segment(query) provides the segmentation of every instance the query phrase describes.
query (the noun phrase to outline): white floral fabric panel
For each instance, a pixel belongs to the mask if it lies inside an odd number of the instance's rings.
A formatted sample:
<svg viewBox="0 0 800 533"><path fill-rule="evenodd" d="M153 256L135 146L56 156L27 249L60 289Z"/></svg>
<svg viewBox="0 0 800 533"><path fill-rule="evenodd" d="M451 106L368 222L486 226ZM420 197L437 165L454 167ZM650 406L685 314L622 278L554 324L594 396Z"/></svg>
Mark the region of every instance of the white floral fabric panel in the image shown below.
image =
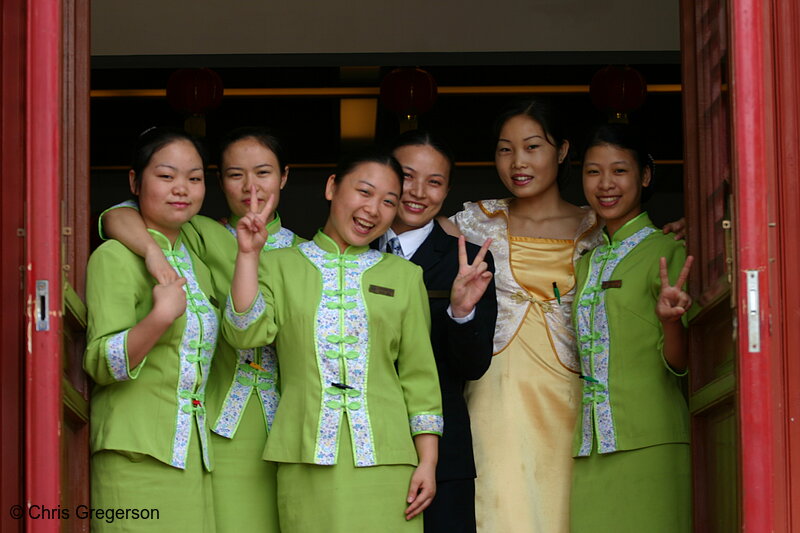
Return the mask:
<svg viewBox="0 0 800 533"><path fill-rule="evenodd" d="M237 350L237 363L233 380L227 393L215 426L212 430L216 433L227 438L233 438L240 422L244 410L253 391L257 391L263 410L267 431L271 429L280 396L277 385L277 358L274 350L270 345L265 347Z"/></svg>
<svg viewBox="0 0 800 533"><path fill-rule="evenodd" d="M246 312L242 313L237 313L234 309L230 294L228 297L225 310L225 319L235 328L243 332L264 313L266 309L266 303L260 291L259 291L254 302Z"/></svg>
<svg viewBox="0 0 800 533"><path fill-rule="evenodd" d="M202 291L197 281L191 258L182 243L177 251L164 250L168 260L178 274L186 279L186 283L183 287L187 297L186 323L179 347L180 373L176 392L178 408L176 415L176 426L171 464L179 468L185 469L189 444L196 425L200 440L203 460L207 470L211 469L208 438L205 416L205 389L211 362L216 346L219 325L218 318L206 295Z"/></svg>
<svg viewBox="0 0 800 533"><path fill-rule="evenodd" d="M235 434L248 401L253 391L257 390L264 415L267 431L271 430L280 397L277 384L278 376L277 357L273 346L263 346L265 347L237 350L237 364L231 384L225 398L216 424L212 430L223 437L232 438ZM294 243L295 235L291 230L283 228L268 237L263 249L269 250L290 247ZM237 320L242 316L231 313L228 318L240 329L245 329L248 320L237 323L232 321ZM225 226L235 238L237 234L235 227L226 222ZM253 315L256 319L260 314L256 308Z"/></svg>
<svg viewBox="0 0 800 533"><path fill-rule="evenodd" d="M297 247L321 273L323 291L316 317L316 334L317 358L322 388L319 425L315 450L315 463L325 465L335 464L337 460L339 430L343 411L347 414L351 433L355 465L359 467L375 465L376 459L367 401L367 375L369 356L369 339L368 318L361 291L363 273L382 259L382 253L370 250L358 255L328 253L311 240Z"/></svg>
<svg viewBox="0 0 800 533"><path fill-rule="evenodd" d="M106 347L105 351L106 361L110 374L118 381L126 381L134 378L129 371L129 366L126 347L127 336L130 329L128 329L109 337L106 341Z"/></svg>
<svg viewBox="0 0 800 533"><path fill-rule="evenodd" d="M422 413L411 416L409 420L412 436L427 433L431 434L442 435L444 427L444 423L443 416L432 413Z"/></svg>
<svg viewBox="0 0 800 533"><path fill-rule="evenodd" d="M593 442L593 429L596 434L599 453L609 453L617 450L616 433L610 398L611 394L609 379L610 351L610 338L605 300L605 293L602 287L603 282L610 280L615 269L627 254L655 230L649 227L645 227L626 239L597 247L592 254L588 278L579 296L576 321L578 337L578 344L582 376L584 383L583 390L581 431L582 439L578 456L587 456L591 454Z"/></svg>

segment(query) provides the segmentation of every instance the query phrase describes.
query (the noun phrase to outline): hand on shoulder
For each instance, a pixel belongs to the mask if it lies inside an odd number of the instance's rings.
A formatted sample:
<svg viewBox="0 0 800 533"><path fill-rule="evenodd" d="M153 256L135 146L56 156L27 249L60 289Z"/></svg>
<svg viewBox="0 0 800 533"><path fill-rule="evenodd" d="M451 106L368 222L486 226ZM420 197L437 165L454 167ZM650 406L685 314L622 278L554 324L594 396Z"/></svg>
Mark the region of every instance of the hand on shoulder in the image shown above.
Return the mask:
<svg viewBox="0 0 800 533"><path fill-rule="evenodd" d="M458 227L451 221L447 218L443 216L440 216L435 219L440 225L445 232L452 236L457 237L461 236L462 234Z"/></svg>

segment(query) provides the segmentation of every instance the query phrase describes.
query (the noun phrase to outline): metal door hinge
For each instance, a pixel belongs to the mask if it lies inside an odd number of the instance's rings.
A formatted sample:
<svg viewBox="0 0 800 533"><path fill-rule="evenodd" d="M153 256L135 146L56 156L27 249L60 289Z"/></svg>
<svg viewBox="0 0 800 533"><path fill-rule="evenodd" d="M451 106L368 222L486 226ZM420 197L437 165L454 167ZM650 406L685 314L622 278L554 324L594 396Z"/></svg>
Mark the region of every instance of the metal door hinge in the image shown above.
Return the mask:
<svg viewBox="0 0 800 533"><path fill-rule="evenodd" d="M760 352L760 302L759 279L759 271L755 270L746 270L747 303L748 343L748 349L750 353Z"/></svg>
<svg viewBox="0 0 800 533"><path fill-rule="evenodd" d="M732 223L730 219L726 219L722 221L723 236L725 251L725 271L728 283L731 284L733 280L733 273L734 269L733 264L734 251L733 248L732 227Z"/></svg>

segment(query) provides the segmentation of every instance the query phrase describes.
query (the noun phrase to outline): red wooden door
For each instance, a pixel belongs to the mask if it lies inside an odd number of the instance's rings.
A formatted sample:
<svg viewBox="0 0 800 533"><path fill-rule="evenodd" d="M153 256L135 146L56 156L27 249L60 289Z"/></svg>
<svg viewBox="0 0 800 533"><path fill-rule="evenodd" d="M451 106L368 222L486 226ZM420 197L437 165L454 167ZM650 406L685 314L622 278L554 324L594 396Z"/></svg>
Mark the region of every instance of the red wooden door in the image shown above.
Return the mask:
<svg viewBox="0 0 800 533"><path fill-rule="evenodd" d="M61 142L62 146L61 169L61 267L64 283L60 302L64 313L62 337L63 354L62 373L62 401L63 432L61 436L62 472L62 505L73 510L73 515L62 531L89 531L89 521L84 513L78 511L78 506L89 506L89 382L82 369L82 358L85 347L86 311L84 303L85 273L89 249L89 81L89 0L62 0L62 75L63 105L61 111Z"/></svg>
<svg viewBox="0 0 800 533"><path fill-rule="evenodd" d="M696 531L800 531L800 393L795 385L800 379L800 283L796 274L800 258L796 229L800 223L800 188L798 184L800 153L800 102L797 91L800 80L800 8L794 0L703 0L682 2L682 19L686 145L686 181L691 251L700 259L692 287L707 307L692 323L692 377L690 391L693 419Z"/></svg>
<svg viewBox="0 0 800 533"><path fill-rule="evenodd" d="M3 255L3 389L3 531L88 531L88 521L77 515L78 505L88 506L88 390L80 365L83 349L85 315L81 301L88 240L88 53L88 0L7 0L2 3L3 113L2 159ZM17 231L16 242L9 239L8 230ZM25 417L13 418L16 410ZM20 434L19 440L7 437Z"/></svg>
<svg viewBox="0 0 800 533"><path fill-rule="evenodd" d="M783 385L776 390L776 431L783 437L773 441L778 448L776 452L776 504L778 517L786 517L775 521L778 526L785 524L788 531L800 531L800 386L800 315L800 278L797 273L800 265L800 240L797 232L800 227L800 100L798 90L800 82L800 5L795 0L775 1L769 17L774 34L775 52L771 62L775 69L773 99L775 141L772 148L776 154L775 209L777 216L769 220L771 276L777 281L771 287L769 298L776 303L772 321L780 325L773 338L776 348L782 355L773 378Z"/></svg>
<svg viewBox="0 0 800 533"><path fill-rule="evenodd" d="M739 337L741 465L743 527L748 531L800 531L800 465L800 433L798 429L800 402L796 384L800 376L798 361L800 334L800 285L796 275L800 256L796 225L800 220L800 197L797 183L800 157L800 103L797 90L800 47L800 10L795 0L733 0L731 18L734 35L733 62L735 81L732 87L736 152L736 177L740 225L737 242L738 277L741 288L737 304L737 316L741 332Z"/></svg>
<svg viewBox="0 0 800 533"><path fill-rule="evenodd" d="M695 506L695 532L730 533L739 529L739 503L735 344L732 272L734 257L732 243L733 166L731 159L731 129L729 29L726 4L723 0L683 0L681 4L684 114L686 211L689 224L688 244L690 253L697 259L689 288L703 306L703 311L690 322L691 367L689 392L692 427Z"/></svg>
<svg viewBox="0 0 800 533"><path fill-rule="evenodd" d="M25 383L25 489L26 503L30 511L26 523L26 531L56 531L53 520L42 516L41 510L57 508L61 502L61 455L60 451L61 417L61 325L60 298L62 285L60 240L61 236L60 203L61 123L61 3L57 0L40 1L30 0L27 5L26 90L25 113L27 130L25 138L26 169L25 180L25 215L26 249L25 312L26 320Z"/></svg>
<svg viewBox="0 0 800 533"><path fill-rule="evenodd" d="M13 519L10 513L24 503L23 467L24 431L24 359L23 355L24 337L23 316L24 304L22 284L24 269L24 181L25 169L24 148L25 116L24 112L25 90L25 1L4 0L0 5L0 250L2 254L0 277L2 312L0 323L0 403L0 426L3 435L0 441L0 506L2 530L17 533L22 531L23 521Z"/></svg>

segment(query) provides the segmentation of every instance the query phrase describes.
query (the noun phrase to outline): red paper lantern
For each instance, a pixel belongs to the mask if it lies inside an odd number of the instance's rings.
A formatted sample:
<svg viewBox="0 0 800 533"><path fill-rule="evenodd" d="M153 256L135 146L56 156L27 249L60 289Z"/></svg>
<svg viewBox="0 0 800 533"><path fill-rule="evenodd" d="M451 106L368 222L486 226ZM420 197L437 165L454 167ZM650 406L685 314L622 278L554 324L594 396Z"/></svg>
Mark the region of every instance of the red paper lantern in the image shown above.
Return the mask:
<svg viewBox="0 0 800 533"><path fill-rule="evenodd" d="M432 75L420 68L397 68L384 76L380 88L380 101L384 106L398 114L408 122L416 122L417 116L430 110L433 106L437 96L437 85Z"/></svg>
<svg viewBox="0 0 800 533"><path fill-rule="evenodd" d="M626 121L628 112L635 110L642 106L646 98L647 86L643 76L635 69L631 67L606 66L597 72L592 78L590 88L590 96L595 107L610 114L614 119Z"/></svg>
<svg viewBox="0 0 800 533"><path fill-rule="evenodd" d="M200 115L219 106L222 100L224 87L220 76L212 70L207 68L197 69L179 69L172 73L167 84L167 99L172 108L187 115Z"/></svg>

